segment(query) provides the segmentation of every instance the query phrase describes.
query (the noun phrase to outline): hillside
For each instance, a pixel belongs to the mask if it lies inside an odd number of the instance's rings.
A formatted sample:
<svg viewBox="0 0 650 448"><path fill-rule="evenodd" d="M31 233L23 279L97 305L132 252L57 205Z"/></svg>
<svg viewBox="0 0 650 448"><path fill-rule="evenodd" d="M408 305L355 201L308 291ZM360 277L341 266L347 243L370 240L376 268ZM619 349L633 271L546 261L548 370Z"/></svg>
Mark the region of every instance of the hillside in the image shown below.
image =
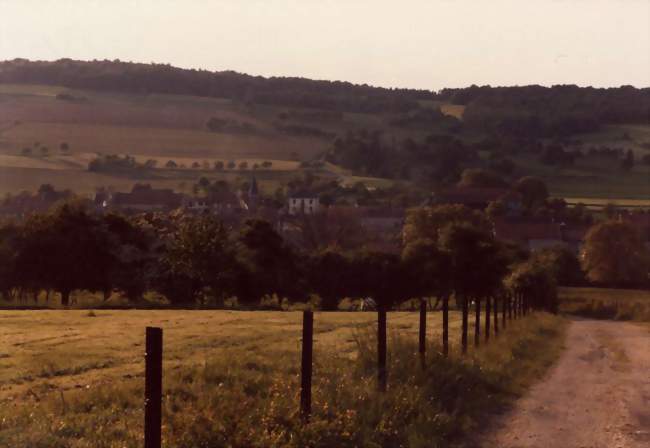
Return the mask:
<svg viewBox="0 0 650 448"><path fill-rule="evenodd" d="M269 194L304 170L348 184L360 181L378 187L398 180L428 189L455 182L464 167L494 168L507 178L535 174L546 180L553 195L592 200L650 200L650 142L650 89L582 89L574 86L503 88L475 87L434 92L384 89L363 85L292 78L263 78L234 73L184 70L162 65L78 61L36 62L19 60L0 62L0 193L36 190L42 182L90 195L98 186L126 190L139 181L184 190L202 176L243 183L254 173ZM101 155L126 154L154 169L115 173L87 171L89 162ZM623 170L620 162L630 149L636 162ZM221 161L223 169L214 168Z"/></svg>

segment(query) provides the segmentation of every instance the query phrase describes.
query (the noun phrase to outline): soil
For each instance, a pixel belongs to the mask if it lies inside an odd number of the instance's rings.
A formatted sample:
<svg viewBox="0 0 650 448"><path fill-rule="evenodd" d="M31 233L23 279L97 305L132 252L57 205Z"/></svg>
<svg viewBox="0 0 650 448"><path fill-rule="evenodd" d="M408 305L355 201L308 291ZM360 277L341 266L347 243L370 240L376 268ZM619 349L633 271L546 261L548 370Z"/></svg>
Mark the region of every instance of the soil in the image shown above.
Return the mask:
<svg viewBox="0 0 650 448"><path fill-rule="evenodd" d="M493 430L485 439L484 448L650 448L650 327L635 324L609 321L573 320L568 330L565 351L546 379L536 385L507 412L498 418Z"/></svg>

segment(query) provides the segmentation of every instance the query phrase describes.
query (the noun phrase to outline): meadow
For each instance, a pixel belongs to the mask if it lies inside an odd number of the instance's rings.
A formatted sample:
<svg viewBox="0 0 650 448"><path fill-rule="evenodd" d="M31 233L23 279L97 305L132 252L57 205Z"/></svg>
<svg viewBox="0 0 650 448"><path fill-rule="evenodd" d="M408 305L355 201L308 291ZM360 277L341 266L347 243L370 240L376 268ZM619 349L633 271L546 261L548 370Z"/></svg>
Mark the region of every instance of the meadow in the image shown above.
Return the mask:
<svg viewBox="0 0 650 448"><path fill-rule="evenodd" d="M595 318L606 319L625 320L650 323L650 290L615 289L601 288L574 288L564 287L559 289L560 305L560 312Z"/></svg>
<svg viewBox="0 0 650 448"><path fill-rule="evenodd" d="M0 445L16 447L137 447L142 443L142 420L144 328L149 324L164 328L164 398L163 435L166 447L317 446L461 446L469 431L484 423L489 414L517 396L549 367L560 352L565 321L541 312L509 324L507 332L462 360L458 355L459 315L454 312L451 320L452 356L446 360L439 353L441 314L429 313L428 371L422 372L416 353L417 312L390 312L388 318L389 346L389 389L384 395L375 390L375 313L353 312L315 313L313 416L309 423L301 423L298 412L301 312L265 311L111 310L0 311Z"/></svg>

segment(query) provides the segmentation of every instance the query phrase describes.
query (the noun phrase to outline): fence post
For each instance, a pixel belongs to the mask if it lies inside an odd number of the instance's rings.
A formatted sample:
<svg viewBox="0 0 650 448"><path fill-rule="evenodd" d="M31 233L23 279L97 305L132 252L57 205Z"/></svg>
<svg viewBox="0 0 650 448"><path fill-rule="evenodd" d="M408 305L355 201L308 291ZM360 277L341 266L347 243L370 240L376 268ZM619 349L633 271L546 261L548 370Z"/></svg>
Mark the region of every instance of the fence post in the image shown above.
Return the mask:
<svg viewBox="0 0 650 448"><path fill-rule="evenodd" d="M490 338L491 322L491 297L487 295L486 299L485 310L485 339L486 343L488 342Z"/></svg>
<svg viewBox="0 0 650 448"><path fill-rule="evenodd" d="M498 297L496 294L493 298L493 305L494 327L494 333L495 337L498 337L499 333L499 318Z"/></svg>
<svg viewBox="0 0 650 448"><path fill-rule="evenodd" d="M386 391L387 385L386 357L387 347L386 311L383 308L378 311L378 385L378 389L382 392Z"/></svg>
<svg viewBox="0 0 650 448"><path fill-rule="evenodd" d="M312 370L313 346L313 311L303 311L302 349L301 382L301 415L304 421L308 421L311 414L311 398Z"/></svg>
<svg viewBox="0 0 650 448"><path fill-rule="evenodd" d="M426 329L427 309L427 305L426 300L421 300L420 305L420 310L419 333L419 353L421 360L421 365L423 369L426 367Z"/></svg>
<svg viewBox="0 0 650 448"><path fill-rule="evenodd" d="M161 328L151 327L146 327L145 377L145 448L161 448L162 390L162 337L163 333Z"/></svg>

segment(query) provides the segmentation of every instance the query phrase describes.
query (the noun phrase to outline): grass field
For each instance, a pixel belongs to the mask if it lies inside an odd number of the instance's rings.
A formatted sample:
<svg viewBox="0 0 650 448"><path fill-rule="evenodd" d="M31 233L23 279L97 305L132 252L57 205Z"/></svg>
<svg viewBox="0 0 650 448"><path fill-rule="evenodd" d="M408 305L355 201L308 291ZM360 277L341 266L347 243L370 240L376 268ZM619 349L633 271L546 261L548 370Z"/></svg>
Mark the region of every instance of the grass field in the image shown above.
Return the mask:
<svg viewBox="0 0 650 448"><path fill-rule="evenodd" d="M454 356L448 361L436 354L437 344L431 343L428 372L422 373L415 352L416 313L400 312L389 313L389 390L385 395L375 392L374 313L315 313L314 415L308 425L301 424L297 413L301 314L296 312L160 311L0 311L0 446L53 448L58 447L134 447L142 445L142 417L144 326L155 325L164 327L164 446L179 448L205 446L259 447L404 446L452 446L490 410L517 395L548 368L561 350L563 320L539 314L510 324L507 336L472 354L468 363ZM430 341L439 337L440 313L429 314ZM452 314L453 351L457 352L458 315Z"/></svg>
<svg viewBox="0 0 650 448"><path fill-rule="evenodd" d="M632 200L646 201L650 199L650 166L638 164L630 171L626 172L621 170L617 162L615 162L588 157L576 159L575 166L569 167L561 167L545 165L540 162L537 157L528 154L514 158L515 163L525 167L528 173L542 178L547 184L551 195L557 197L577 197L587 201L593 198L603 201L615 201L620 202Z"/></svg>
<svg viewBox="0 0 650 448"><path fill-rule="evenodd" d="M598 318L622 320L630 320L650 323L650 290L609 289L605 288L564 288L559 289L560 301L560 312Z"/></svg>

